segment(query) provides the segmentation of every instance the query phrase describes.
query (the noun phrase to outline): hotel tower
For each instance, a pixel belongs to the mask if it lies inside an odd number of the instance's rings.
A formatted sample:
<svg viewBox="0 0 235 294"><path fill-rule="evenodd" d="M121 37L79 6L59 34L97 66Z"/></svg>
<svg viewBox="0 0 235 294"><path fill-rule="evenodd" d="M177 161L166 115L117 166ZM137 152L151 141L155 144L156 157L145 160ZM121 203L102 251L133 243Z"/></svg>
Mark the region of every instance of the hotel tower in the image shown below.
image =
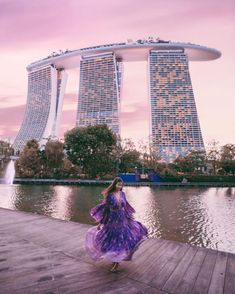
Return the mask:
<svg viewBox="0 0 235 294"><path fill-rule="evenodd" d="M189 71L188 64L188 59L183 50L151 50L149 56L149 72L151 115L150 119L152 144L158 148L163 161L169 162L178 156L186 154L188 150L204 150L204 145L197 113Z"/></svg>
<svg viewBox="0 0 235 294"><path fill-rule="evenodd" d="M114 133L120 134L120 108L123 70L123 62L140 61L146 61L148 66L148 72L150 115L150 128L149 132L152 144L161 155L162 161L170 162L180 155L184 155L191 150L205 150L195 102L189 70L189 61L203 61L217 59L222 54L216 49L189 43L173 42L150 38L146 40L140 40L134 41L130 40L126 43L119 43L95 46L72 51L68 50L58 53L54 52L49 56L33 63L28 66L28 96L24 119L19 132L13 144L15 151L21 151L29 139L37 139L42 147L49 137L58 136L59 125L67 77L66 69L80 68L80 74L76 126L81 127L98 124L107 124Z"/></svg>
<svg viewBox="0 0 235 294"><path fill-rule="evenodd" d="M107 124L114 133L119 134L120 130L119 115L120 117L120 99L121 77L121 63L116 60L115 55L113 52L109 53L87 56L82 57L80 64L80 82L76 125L79 127L98 124Z"/></svg>
<svg viewBox="0 0 235 294"><path fill-rule="evenodd" d="M48 138L58 135L61 112L65 87L67 78L67 74L61 69L57 69L53 66L49 65L32 71L28 73L28 96L25 114L23 122L14 142L13 146L16 151L21 150L27 142L32 139L35 139L39 141L41 145L45 144Z"/></svg>

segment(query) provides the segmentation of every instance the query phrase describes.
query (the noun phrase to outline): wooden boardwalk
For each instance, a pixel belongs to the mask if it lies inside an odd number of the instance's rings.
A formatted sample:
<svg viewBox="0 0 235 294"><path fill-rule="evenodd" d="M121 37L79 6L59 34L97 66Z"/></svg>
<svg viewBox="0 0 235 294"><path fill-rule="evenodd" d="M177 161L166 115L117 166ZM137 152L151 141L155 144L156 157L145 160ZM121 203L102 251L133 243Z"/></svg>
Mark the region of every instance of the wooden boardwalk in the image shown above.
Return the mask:
<svg viewBox="0 0 235 294"><path fill-rule="evenodd" d="M134 255L133 261L121 262L119 273L112 273L107 270L112 264L106 261L93 262L86 254L84 248L84 240L86 232L90 226L82 224L55 219L46 216L18 211L14 211L0 208L0 293L6 294L29 293L85 293L90 294L107 293L112 294L121 293L125 294L144 293L162 294L167 293L189 294L200 293L218 294L220 293L231 294L235 293L235 255L228 253L192 246L177 242L164 240L155 238L145 241Z"/></svg>

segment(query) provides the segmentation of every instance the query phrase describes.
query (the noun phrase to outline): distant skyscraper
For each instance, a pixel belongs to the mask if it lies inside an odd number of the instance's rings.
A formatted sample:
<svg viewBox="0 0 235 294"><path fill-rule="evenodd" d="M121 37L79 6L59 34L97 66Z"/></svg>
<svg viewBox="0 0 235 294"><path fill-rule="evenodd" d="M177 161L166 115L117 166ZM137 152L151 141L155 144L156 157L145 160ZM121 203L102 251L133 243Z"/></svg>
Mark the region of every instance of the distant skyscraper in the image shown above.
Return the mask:
<svg viewBox="0 0 235 294"><path fill-rule="evenodd" d="M170 161L190 150L204 150L204 146L197 114L188 65L188 61L205 61L219 58L221 54L218 50L194 44L166 41L159 39L150 38L146 40L141 40L95 46L72 51L68 50L58 53L54 52L49 56L38 61L32 63L27 67L28 73L28 99L23 123L13 145L16 151L22 149L29 139L37 139L42 147L49 136L57 136L67 76L63 69L68 69L80 67L80 78L76 126L81 127L98 124L107 124L114 133L120 134L120 104L123 72L122 70L123 62L140 61L148 61L149 71L149 90L151 114L150 119L150 133L154 147L160 150L163 161Z"/></svg>
<svg viewBox="0 0 235 294"><path fill-rule="evenodd" d="M77 119L76 125L79 127L98 124L107 124L115 133L119 134L120 130L119 116L120 108L120 94L122 71L122 64L116 60L115 56L112 52L103 54L87 56L83 56L80 62L80 82L78 102Z"/></svg>
<svg viewBox="0 0 235 294"><path fill-rule="evenodd" d="M41 145L46 142L46 139L58 135L58 130L64 93L67 77L65 72L50 65L29 72L28 77L28 95L26 108L23 122L20 130L14 142L13 147L16 151L21 151L28 140L35 139L39 141Z"/></svg>
<svg viewBox="0 0 235 294"><path fill-rule="evenodd" d="M151 112L151 135L152 142L159 150L163 161L170 161L174 159L179 155L185 155L187 151L194 150L204 150L204 145L200 128L192 87L188 65L188 59L183 49L179 50L151 50L149 57L149 73Z"/></svg>

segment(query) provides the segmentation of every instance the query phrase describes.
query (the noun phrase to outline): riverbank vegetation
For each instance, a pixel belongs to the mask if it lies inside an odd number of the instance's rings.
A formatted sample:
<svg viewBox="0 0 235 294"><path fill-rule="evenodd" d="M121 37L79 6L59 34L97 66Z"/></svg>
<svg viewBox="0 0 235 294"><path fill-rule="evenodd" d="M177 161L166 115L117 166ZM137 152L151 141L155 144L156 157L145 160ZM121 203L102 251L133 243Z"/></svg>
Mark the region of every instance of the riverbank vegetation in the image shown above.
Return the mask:
<svg viewBox="0 0 235 294"><path fill-rule="evenodd" d="M0 176L2 175L4 170L5 170L6 166L10 159L10 156L13 155L14 151L10 143L6 141L2 140L0 140Z"/></svg>
<svg viewBox="0 0 235 294"><path fill-rule="evenodd" d="M63 142L57 139L50 138L45 145L40 147L38 142L35 140L28 141L15 163L17 176L23 178L59 178L104 179L111 179L116 175L122 173L134 173L138 172L142 173L151 170L161 177L163 181L179 181L186 180L192 182L235 181L235 145L229 144L220 147L214 141L206 153L202 151L192 150L185 156L180 156L170 163L165 163L161 161L161 157L159 151L150 144L143 144L137 149L134 143L129 139L122 140L117 136L105 125L96 125L82 128L74 128L66 133ZM0 140L0 173L4 169L12 154L13 150L10 144Z"/></svg>

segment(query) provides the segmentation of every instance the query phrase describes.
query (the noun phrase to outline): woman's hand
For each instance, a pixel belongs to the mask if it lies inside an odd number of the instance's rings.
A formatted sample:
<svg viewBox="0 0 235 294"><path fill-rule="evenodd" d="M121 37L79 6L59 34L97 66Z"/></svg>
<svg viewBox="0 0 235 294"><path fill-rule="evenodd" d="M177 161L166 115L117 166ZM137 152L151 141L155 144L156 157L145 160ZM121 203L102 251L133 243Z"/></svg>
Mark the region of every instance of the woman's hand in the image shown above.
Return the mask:
<svg viewBox="0 0 235 294"><path fill-rule="evenodd" d="M102 225L102 224L99 223L97 227L97 230L100 230Z"/></svg>

